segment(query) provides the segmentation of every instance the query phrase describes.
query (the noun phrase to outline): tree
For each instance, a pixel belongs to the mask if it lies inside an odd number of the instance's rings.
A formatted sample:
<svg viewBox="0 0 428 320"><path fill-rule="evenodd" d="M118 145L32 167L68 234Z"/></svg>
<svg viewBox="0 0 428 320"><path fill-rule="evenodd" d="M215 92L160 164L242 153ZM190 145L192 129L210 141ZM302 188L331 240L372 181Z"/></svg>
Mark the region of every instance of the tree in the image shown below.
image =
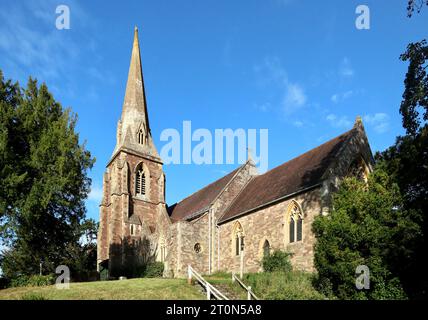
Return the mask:
<svg viewBox="0 0 428 320"><path fill-rule="evenodd" d="M408 135L416 136L426 124L428 120L428 77L427 73L428 61L428 48L426 40L421 41L416 43L410 43L407 48L406 52L400 56L402 61L409 61L408 71L404 82L405 86L405 90L403 94L403 100L400 107L400 113L403 118L403 126L406 130ZM421 109L424 111L419 111Z"/></svg>
<svg viewBox="0 0 428 320"><path fill-rule="evenodd" d="M428 268L428 262L426 253L428 242L428 212L427 214L428 203L428 126L425 126L420 132L414 136L410 135L401 136L397 137L395 145L392 146L375 156L378 166L383 168L391 177L398 186L402 195L403 203L403 207L414 212L414 221L420 226L421 232L416 240L416 247L414 253L409 259L409 264L402 276L402 281L410 297L423 297L428 295L428 280L426 276L426 271Z"/></svg>
<svg viewBox="0 0 428 320"><path fill-rule="evenodd" d="M409 17L411 17L413 14L415 10L419 13L421 10L424 4L428 5L428 0L408 0L407 10L408 16Z"/></svg>
<svg viewBox="0 0 428 320"><path fill-rule="evenodd" d="M401 195L398 187L384 170L377 168L369 177L367 183L353 177L344 179L338 191L333 197L333 209L329 215L316 217L312 227L317 239L315 247L315 265L318 272L318 286L323 293L334 295L341 299L400 299L405 297L400 278L401 270L407 268L408 259L412 256L415 240L420 232L419 226L414 222L413 212L404 209ZM370 290L357 290L356 285L356 268L360 265L368 266L370 273Z"/></svg>
<svg viewBox="0 0 428 320"><path fill-rule="evenodd" d="M56 266L62 263L67 257L67 248L78 243L82 235L82 223L86 223L84 200L88 194L91 181L86 172L93 167L94 160L83 144L79 144L79 136L75 131L77 116L68 109L64 109L53 97L45 84L38 86L37 81L30 78L26 88L20 88L19 84L5 81L0 70L0 237L8 249L1 253L0 261L4 274L10 278L22 274L34 274L39 272L40 262L48 272L54 272Z"/></svg>

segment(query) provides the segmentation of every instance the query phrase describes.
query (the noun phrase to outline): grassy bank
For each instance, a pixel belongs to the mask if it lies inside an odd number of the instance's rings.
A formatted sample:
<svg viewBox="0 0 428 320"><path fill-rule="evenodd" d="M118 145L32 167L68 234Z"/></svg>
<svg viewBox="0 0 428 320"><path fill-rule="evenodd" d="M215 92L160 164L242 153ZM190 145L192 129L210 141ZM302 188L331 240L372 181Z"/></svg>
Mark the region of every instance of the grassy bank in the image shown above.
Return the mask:
<svg viewBox="0 0 428 320"><path fill-rule="evenodd" d="M36 287L23 287L11 288L0 290L0 300L9 299L19 300L23 299L40 300L44 299L51 300L131 300L139 299L140 300L179 300L202 299L206 298L195 287L188 285L184 279L141 278L143 279L134 279L118 281L104 281L80 283L70 283L70 288L61 290L54 286Z"/></svg>

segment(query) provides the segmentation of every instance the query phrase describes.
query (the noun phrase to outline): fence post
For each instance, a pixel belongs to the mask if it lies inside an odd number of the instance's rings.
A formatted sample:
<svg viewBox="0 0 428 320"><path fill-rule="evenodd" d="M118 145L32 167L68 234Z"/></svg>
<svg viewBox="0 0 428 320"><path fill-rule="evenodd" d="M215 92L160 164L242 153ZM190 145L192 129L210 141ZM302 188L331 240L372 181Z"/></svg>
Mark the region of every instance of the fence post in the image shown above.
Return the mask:
<svg viewBox="0 0 428 320"><path fill-rule="evenodd" d="M236 282L235 281L235 275L233 271L232 273L232 283Z"/></svg>
<svg viewBox="0 0 428 320"><path fill-rule="evenodd" d="M248 286L247 296L247 300L251 300L251 286Z"/></svg>
<svg viewBox="0 0 428 320"><path fill-rule="evenodd" d="M211 290L209 285L207 283L206 285L207 299L207 300L211 300Z"/></svg>
<svg viewBox="0 0 428 320"><path fill-rule="evenodd" d="M191 284L192 282L192 274L191 267L192 266L188 265L188 284Z"/></svg>

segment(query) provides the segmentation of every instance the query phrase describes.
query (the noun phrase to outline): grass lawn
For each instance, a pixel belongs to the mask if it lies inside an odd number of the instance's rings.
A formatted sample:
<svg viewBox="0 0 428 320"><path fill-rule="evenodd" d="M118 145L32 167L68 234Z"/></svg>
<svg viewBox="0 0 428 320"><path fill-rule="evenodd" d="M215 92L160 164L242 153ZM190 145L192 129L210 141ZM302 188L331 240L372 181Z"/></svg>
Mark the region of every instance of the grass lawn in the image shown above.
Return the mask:
<svg viewBox="0 0 428 320"><path fill-rule="evenodd" d="M9 299L17 300L24 299L70 300L101 300L99 299L112 300L178 300L205 299L205 296L197 290L194 286L187 284L186 279L143 278L115 281L102 281L82 283L70 283L69 289L57 290L55 286L37 287L25 287L11 288L0 290L0 300Z"/></svg>

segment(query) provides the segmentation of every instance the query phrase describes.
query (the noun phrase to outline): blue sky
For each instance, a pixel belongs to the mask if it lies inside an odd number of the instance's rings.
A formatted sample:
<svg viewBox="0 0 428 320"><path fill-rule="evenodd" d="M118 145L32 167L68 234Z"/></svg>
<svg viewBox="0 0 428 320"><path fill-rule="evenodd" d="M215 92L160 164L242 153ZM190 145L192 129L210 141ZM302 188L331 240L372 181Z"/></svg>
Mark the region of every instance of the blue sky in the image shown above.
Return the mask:
<svg viewBox="0 0 428 320"><path fill-rule="evenodd" d="M282 0L250 1L188 1L89 1L18 1L2 0L0 15L0 67L6 77L25 83L30 75L46 83L57 99L79 115L78 129L80 136L97 160L90 174L94 186L87 202L88 216L97 219L102 183L102 174L114 148L116 127L121 111L131 50L134 24L140 28L140 42L148 105L153 137L159 151L165 143L159 139L162 129L173 128L181 131L183 121L190 120L193 128L269 129L269 169L274 167L350 129L357 115L362 116L373 152L384 149L393 143L396 136L403 133L398 110L403 90L403 82L407 65L398 59L409 42L428 38L428 8L408 20L405 0L337 1ZM183 198L235 168L236 165L164 165L167 181L167 202L171 204ZM355 28L356 7L361 4L369 5L372 24L370 30L359 30ZM56 5L67 4L71 12L71 30L56 30Z"/></svg>

